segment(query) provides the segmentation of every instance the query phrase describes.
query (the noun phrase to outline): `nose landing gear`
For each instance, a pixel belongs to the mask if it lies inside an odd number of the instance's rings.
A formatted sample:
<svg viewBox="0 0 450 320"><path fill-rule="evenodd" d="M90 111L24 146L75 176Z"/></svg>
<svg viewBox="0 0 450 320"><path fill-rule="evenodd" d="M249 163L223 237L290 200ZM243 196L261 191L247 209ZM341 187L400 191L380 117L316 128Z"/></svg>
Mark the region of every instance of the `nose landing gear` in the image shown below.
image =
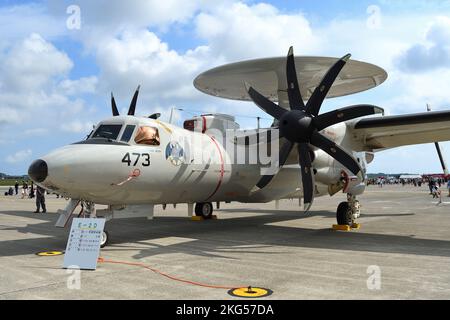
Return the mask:
<svg viewBox="0 0 450 320"><path fill-rule="evenodd" d="M81 216L89 218L97 218L97 211L95 205L95 203L88 201L81 201L82 211L81 211L79 216ZM108 245L109 241L109 233L105 230L103 230L102 233L100 243L100 248L104 248Z"/></svg>

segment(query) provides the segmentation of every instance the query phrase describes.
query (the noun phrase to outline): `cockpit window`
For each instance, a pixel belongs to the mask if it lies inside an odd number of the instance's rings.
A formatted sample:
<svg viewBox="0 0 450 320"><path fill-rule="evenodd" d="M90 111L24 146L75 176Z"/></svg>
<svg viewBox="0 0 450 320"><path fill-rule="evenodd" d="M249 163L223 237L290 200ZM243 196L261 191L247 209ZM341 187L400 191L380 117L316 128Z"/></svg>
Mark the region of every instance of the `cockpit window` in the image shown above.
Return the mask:
<svg viewBox="0 0 450 320"><path fill-rule="evenodd" d="M99 127L92 136L92 138L105 138L113 140L116 140L119 134L122 127L123 126L119 124L117 125L100 125Z"/></svg>
<svg viewBox="0 0 450 320"><path fill-rule="evenodd" d="M158 129L154 127L146 126L140 126L136 134L135 141L136 144L143 144L148 145L159 146L160 144L160 139Z"/></svg>
<svg viewBox="0 0 450 320"><path fill-rule="evenodd" d="M127 125L124 131L120 140L120 141L125 142L129 142L134 131L136 126L134 125Z"/></svg>

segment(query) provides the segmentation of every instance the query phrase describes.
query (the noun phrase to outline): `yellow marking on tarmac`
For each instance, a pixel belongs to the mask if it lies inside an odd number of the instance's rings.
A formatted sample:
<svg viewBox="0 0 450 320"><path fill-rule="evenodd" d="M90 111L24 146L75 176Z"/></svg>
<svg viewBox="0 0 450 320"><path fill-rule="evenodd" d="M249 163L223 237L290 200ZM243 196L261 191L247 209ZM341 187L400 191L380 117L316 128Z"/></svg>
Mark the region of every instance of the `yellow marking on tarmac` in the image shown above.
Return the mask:
<svg viewBox="0 0 450 320"><path fill-rule="evenodd" d="M62 255L65 253L61 251L47 251L45 252L39 252L35 254L38 256L57 256Z"/></svg>
<svg viewBox="0 0 450 320"><path fill-rule="evenodd" d="M273 291L269 289L254 287L256 288L250 287L246 287L248 288L238 288L232 289L227 293L231 295L231 296L249 298L260 298L270 296L273 292Z"/></svg>
<svg viewBox="0 0 450 320"><path fill-rule="evenodd" d="M353 229L360 229L361 225L356 223L350 226L348 225L333 225L332 228L333 230L340 231L351 231Z"/></svg>

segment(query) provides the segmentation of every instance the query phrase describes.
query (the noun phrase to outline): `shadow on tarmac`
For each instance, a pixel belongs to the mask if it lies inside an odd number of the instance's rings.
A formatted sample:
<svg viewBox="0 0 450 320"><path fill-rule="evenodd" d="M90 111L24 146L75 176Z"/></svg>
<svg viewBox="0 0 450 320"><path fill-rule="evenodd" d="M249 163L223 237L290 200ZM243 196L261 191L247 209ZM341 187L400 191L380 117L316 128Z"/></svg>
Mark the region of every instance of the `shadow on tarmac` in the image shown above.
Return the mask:
<svg viewBox="0 0 450 320"><path fill-rule="evenodd" d="M224 217L236 211L257 213L261 215L199 222L194 222L182 217L157 217L153 220L138 218L109 221L106 227L110 235L110 246L101 250L105 252L139 250L132 258L138 259L172 253L177 253L214 258L223 258L225 253L233 252L277 255L284 252L270 250L274 246L284 246L288 252L289 247L297 247L382 253L392 253L450 257L450 241L423 239L400 235L387 235L367 233L361 230L347 233L336 232L328 228L319 230L294 227L277 226L271 224L315 216L333 217L336 213L327 211L315 211L305 215L299 215L299 212L282 210L278 211L246 209L241 210L225 209L217 212ZM21 227L15 227L0 225L0 233L4 230L14 230L25 234L29 233L45 237L39 238L0 241L0 256L14 256L32 254L40 251L61 249L65 248L68 233L68 229L54 228L57 214L36 214L25 212L2 211L2 214L20 217L40 219L46 221ZM181 243L161 246L151 241L167 237L176 237L190 240ZM400 217L412 214L389 214L388 217Z"/></svg>

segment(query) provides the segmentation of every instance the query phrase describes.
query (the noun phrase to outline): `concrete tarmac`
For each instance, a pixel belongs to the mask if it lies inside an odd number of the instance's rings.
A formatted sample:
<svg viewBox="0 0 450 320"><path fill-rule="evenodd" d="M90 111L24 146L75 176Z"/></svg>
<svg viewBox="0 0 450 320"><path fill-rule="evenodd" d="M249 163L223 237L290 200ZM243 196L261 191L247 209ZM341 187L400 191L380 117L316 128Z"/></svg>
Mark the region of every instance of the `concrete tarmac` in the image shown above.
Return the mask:
<svg viewBox="0 0 450 320"><path fill-rule="evenodd" d="M188 219L186 205L170 206L164 211L158 205L154 221L140 218L108 221L106 228L110 234L110 245L101 250L101 256L110 260L141 263L177 278L218 286L257 286L272 289L274 294L267 299L450 299L450 199L444 196L442 205L428 194L427 187L371 186L359 199L363 206L363 215L360 219L361 229L349 232L331 231L337 205L346 198L344 194L316 199L311 212L305 215L301 211L297 201L282 200L277 211L274 204L223 204L221 209L215 211L219 220L195 222ZM72 274L62 268L63 256L39 257L34 253L49 250L65 250L68 230L55 228L56 210L65 206L66 200L47 196L48 214L35 214L34 200L3 196L3 190L0 195L0 299L234 299L227 294L227 290L204 287L175 281L144 268L130 265L99 263L97 271L81 271L80 289L68 288Z"/></svg>

